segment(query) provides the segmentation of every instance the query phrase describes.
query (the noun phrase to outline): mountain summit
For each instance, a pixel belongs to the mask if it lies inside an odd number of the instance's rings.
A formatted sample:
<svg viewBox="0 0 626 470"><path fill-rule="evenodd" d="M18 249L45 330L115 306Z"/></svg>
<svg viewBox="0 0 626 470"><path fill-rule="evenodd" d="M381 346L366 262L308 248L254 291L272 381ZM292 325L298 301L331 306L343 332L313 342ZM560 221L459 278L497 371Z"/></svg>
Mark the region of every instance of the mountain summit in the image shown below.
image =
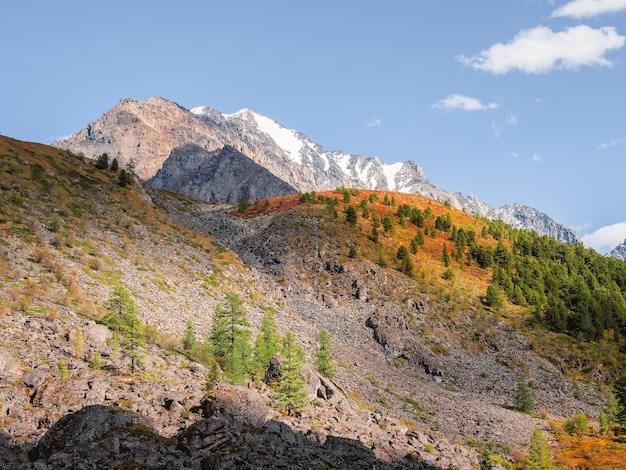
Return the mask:
<svg viewBox="0 0 626 470"><path fill-rule="evenodd" d="M419 165L412 160L387 165L375 156L350 154L339 151L329 151L300 132L286 128L274 120L247 109L231 114L224 114L213 108L202 106L188 110L163 98L154 97L142 102L132 99L124 99L98 119L67 139L56 142L52 145L94 158L104 153L124 164L133 161L137 174L143 179L153 178L173 154L180 160L179 148L191 144L210 152L220 151L226 145L241 153L297 191L303 192L327 190L342 186L410 193L449 203L452 207L493 219L500 219L514 227L531 229L543 235L553 236L562 242L578 243L581 239L574 230L557 223L545 214L524 205L516 204L495 209L472 196L449 192L430 183ZM212 192L212 200L227 201L228 196ZM199 194L203 191L188 187L188 194ZM186 179L203 183L194 175Z"/></svg>

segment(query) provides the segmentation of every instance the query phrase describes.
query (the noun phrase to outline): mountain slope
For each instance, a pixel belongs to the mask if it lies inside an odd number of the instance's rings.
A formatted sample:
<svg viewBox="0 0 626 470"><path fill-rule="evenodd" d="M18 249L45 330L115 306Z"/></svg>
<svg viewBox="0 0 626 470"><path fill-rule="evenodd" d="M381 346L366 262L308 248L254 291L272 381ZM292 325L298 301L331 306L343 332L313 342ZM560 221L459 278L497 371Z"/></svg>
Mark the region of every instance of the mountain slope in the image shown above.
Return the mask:
<svg viewBox="0 0 626 470"><path fill-rule="evenodd" d="M296 194L297 190L231 147L225 146L221 149L210 152L194 144L187 144L173 150L161 169L147 182L153 187L167 189L208 201L221 202L237 202L244 196L251 200L258 200L290 194Z"/></svg>
<svg viewBox="0 0 626 470"><path fill-rule="evenodd" d="M199 468L209 452L222 452L226 460L235 456L271 466L289 465L289 447L299 441L330 468L343 468L352 456L374 466L422 469L421 463L431 455L423 449L429 444L438 446L438 455L430 457L442 466L478 466L478 456L471 448L454 445L445 436L431 434L415 426L408 428L397 418L359 408L357 403L308 367L306 371L309 406L302 416L286 419L269 406L272 389L257 391L222 384L208 401L203 390L208 371L205 366L177 352L187 321L191 321L200 339L209 333L214 309L224 301L226 292L239 292L254 333L266 308L274 308L281 333L293 329L311 361L318 326L284 305L283 285L241 261L221 244L173 222L162 208L189 215L217 211L230 227L213 227L225 239L233 228L245 226L226 212L227 208L200 203L180 195L134 184L127 188L119 187L116 173L98 169L80 157L44 145L22 142L0 136L0 289L0 467L16 469L73 467L100 468L103 462L120 467L169 465L173 468ZM129 359L120 353L112 331L101 323L115 285L124 285L134 300L148 338L143 371L129 373ZM336 362L357 361L359 350L351 345L337 348ZM288 206L275 199L267 209L268 215ZM339 380L342 387L357 394L358 386ZM373 350L377 345L370 336L360 334ZM368 332L363 324L353 328ZM347 338L337 337L338 346Z"/></svg>
<svg viewBox="0 0 626 470"><path fill-rule="evenodd" d="M551 434L548 417L559 421L576 413L597 416L603 404L602 384L613 362L621 361L604 342L599 349L583 340L545 331L527 308L508 304L500 311L485 305L484 298L494 270L454 259L449 267L442 260L442 251L452 246L452 231L435 229L438 216L473 235L481 249L496 249L500 242L486 231L489 222L416 195L370 191L319 193L314 202L301 202L299 196L285 196L235 215L231 206L217 205L139 184L121 189L115 173L97 169L86 160L53 148L0 137L0 381L0 466L10 468L28 452L41 468L69 467L89 460L123 465L174 462L174 468L218 465L209 457L214 450L228 462L261 460L271 466L289 462L289 448L299 442L330 468L343 468L351 455L373 465L416 469L502 467L490 460L490 454L505 458L525 450L535 425ZM336 375L332 382L317 375L310 366L305 371L309 406L301 416L284 417L268 406L274 389L239 388L222 383L211 399L202 392L208 371L204 365L176 352L188 320L203 339L210 330L213 313L229 292L240 294L255 336L263 311L272 307L281 333L292 329L310 364L314 360L320 326L331 332ZM112 332L101 323L106 302L116 284L126 285L149 332L145 371L129 374L128 359L117 354ZM539 414L523 414L511 408L518 378L527 377ZM397 252L425 228L429 232L411 258L415 266L412 277L403 273ZM404 203L430 214L422 229L396 215ZM373 241L373 227L388 215L396 222L391 232L381 227L378 242ZM347 205L360 208L354 226L347 219ZM90 405L115 406L125 413L110 412L98 406L70 415ZM80 448L66 438L82 428ZM101 356L101 367L94 366L96 352ZM561 247L576 254L583 247ZM383 203L388 194L398 205ZM133 444L133 450L114 442Z"/></svg>
<svg viewBox="0 0 626 470"><path fill-rule="evenodd" d="M556 237L563 242L580 242L579 236L572 229L556 223L543 213L521 205L510 208L494 209L472 197L447 191L433 185L428 181L419 165L412 161L384 165L376 156L347 154L337 151L328 151L299 132L285 128L273 120L249 110L227 115L208 107L197 107L189 111L162 98L151 98L143 102L126 99L105 113L102 117L68 139L52 144L94 158L105 152L125 164L132 159L141 178L148 179L154 176L174 149L188 143L193 143L209 151L228 145L239 151L299 191L304 192L325 190L343 186L394 191L418 194L440 201L448 201L452 207L488 217L502 217L505 222L513 226L527 227L542 234Z"/></svg>

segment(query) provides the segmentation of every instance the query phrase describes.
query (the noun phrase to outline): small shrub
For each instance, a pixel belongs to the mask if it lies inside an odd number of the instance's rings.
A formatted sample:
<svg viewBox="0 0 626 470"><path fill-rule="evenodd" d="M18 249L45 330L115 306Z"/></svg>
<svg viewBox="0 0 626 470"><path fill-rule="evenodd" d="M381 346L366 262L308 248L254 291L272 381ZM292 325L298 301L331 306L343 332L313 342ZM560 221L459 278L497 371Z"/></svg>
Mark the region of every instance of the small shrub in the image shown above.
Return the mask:
<svg viewBox="0 0 626 470"><path fill-rule="evenodd" d="M64 361L59 361L57 367L57 371L59 376L63 378L69 378L70 376L69 370L68 370L67 366Z"/></svg>

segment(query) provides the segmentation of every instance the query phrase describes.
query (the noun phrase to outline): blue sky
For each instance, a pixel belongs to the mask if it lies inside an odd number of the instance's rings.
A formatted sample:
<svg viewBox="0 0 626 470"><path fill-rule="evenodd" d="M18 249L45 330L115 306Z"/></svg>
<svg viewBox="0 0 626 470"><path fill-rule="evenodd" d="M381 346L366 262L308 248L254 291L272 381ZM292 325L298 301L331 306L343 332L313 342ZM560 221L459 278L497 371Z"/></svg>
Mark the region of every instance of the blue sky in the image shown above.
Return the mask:
<svg viewBox="0 0 626 470"><path fill-rule="evenodd" d="M22 0L1 6L0 50L4 62L0 79L0 133L20 139L46 143L78 131L126 96L143 100L158 95L189 108L206 104L228 114L246 107L302 132L329 150L375 155L385 162L416 160L432 183L450 191L475 194L480 200L496 207L516 201L536 208L583 234L585 244L602 252L626 239L624 193L626 165L626 0L474 0L386 1L352 0L280 1L276 0L174 1L113 0L106 2Z"/></svg>

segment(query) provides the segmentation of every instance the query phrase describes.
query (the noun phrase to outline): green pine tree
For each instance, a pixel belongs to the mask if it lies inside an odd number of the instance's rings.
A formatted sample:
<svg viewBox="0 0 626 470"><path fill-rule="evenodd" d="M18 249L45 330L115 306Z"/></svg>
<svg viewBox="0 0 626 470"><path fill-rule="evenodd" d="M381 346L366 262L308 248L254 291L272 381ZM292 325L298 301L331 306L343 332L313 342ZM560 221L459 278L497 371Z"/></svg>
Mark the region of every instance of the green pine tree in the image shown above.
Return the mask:
<svg viewBox="0 0 626 470"><path fill-rule="evenodd" d="M615 423L619 424L622 431L626 430L626 373L622 373L614 385L614 395L617 401L617 405L615 408Z"/></svg>
<svg viewBox="0 0 626 470"><path fill-rule="evenodd" d="M552 458L548 444L540 428L539 427L535 427L530 443L529 452L527 459L527 464L523 467L528 470L556 470L556 466Z"/></svg>
<svg viewBox="0 0 626 470"><path fill-rule="evenodd" d="M234 292L227 292L225 305L218 305L215 311L210 339L214 354L226 376L235 381L240 382L242 374L241 369L249 366L249 359L250 350L249 343L250 331L245 327L249 326L241 298Z"/></svg>
<svg viewBox="0 0 626 470"><path fill-rule="evenodd" d="M281 366L281 375L278 380L276 392L272 401L272 405L282 413L289 415L298 414L304 411L307 404L307 397L304 388L305 383L301 375L304 353L303 349L296 344L295 338L292 332L288 331L285 335L282 342L281 357L282 361Z"/></svg>
<svg viewBox="0 0 626 470"><path fill-rule="evenodd" d="M216 387L222 380L222 371L219 364L213 355L211 356L207 363L208 367L207 375L205 380L204 389L206 391L213 391Z"/></svg>
<svg viewBox="0 0 626 470"><path fill-rule="evenodd" d="M621 406L616 397L614 393L610 391L607 395L604 411L605 414L609 423L609 424L613 424L617 422L617 417L619 413Z"/></svg>
<svg viewBox="0 0 626 470"><path fill-rule="evenodd" d="M144 326L136 313L136 306L134 301L128 292L121 284L115 287L112 296L104 303L108 311L103 320L104 324L114 330L114 342L119 344L119 348L123 355L131 360L131 373L135 372L136 367L141 366L145 348L146 347Z"/></svg>
<svg viewBox="0 0 626 470"><path fill-rule="evenodd" d="M534 410L534 401L529 387L524 377L520 376L517 383L514 400L514 409L523 412L530 412Z"/></svg>
<svg viewBox="0 0 626 470"><path fill-rule="evenodd" d="M350 205L346 207L345 212L345 219L348 224L353 227L357 224L358 216L357 211L355 206Z"/></svg>
<svg viewBox="0 0 626 470"><path fill-rule="evenodd" d="M250 345L250 330L242 330L242 332L236 336L232 354L227 355L224 372L233 384L242 385L248 376L248 373L251 368L250 360L252 356Z"/></svg>
<svg viewBox="0 0 626 470"><path fill-rule="evenodd" d="M131 360L131 374L134 374L137 367L143 368L143 358L145 354L145 347L146 347L144 326L135 311L127 313L124 317L122 324L122 340L121 345L124 355Z"/></svg>
<svg viewBox="0 0 626 470"><path fill-rule="evenodd" d="M331 362L332 346L331 337L328 331L322 328L319 332L317 339L318 345L316 352L315 366L319 373L329 378L334 378L335 372Z"/></svg>
<svg viewBox="0 0 626 470"><path fill-rule="evenodd" d="M485 300L486 305L490 306L497 311L504 307L504 297L501 290L491 283L487 288Z"/></svg>
<svg viewBox="0 0 626 470"><path fill-rule="evenodd" d="M279 350L280 337L278 333L278 328L275 319L275 311L271 308L267 308L264 313L254 345L251 371L257 384L262 380L269 365L271 359Z"/></svg>
<svg viewBox="0 0 626 470"><path fill-rule="evenodd" d="M445 266L445 267L449 267L451 262L450 255L447 248L446 244L444 243L442 251L442 260Z"/></svg>
<svg viewBox="0 0 626 470"><path fill-rule="evenodd" d="M188 320L184 335L182 339L182 346L183 350L192 352L196 349L197 343L196 337L192 321Z"/></svg>

